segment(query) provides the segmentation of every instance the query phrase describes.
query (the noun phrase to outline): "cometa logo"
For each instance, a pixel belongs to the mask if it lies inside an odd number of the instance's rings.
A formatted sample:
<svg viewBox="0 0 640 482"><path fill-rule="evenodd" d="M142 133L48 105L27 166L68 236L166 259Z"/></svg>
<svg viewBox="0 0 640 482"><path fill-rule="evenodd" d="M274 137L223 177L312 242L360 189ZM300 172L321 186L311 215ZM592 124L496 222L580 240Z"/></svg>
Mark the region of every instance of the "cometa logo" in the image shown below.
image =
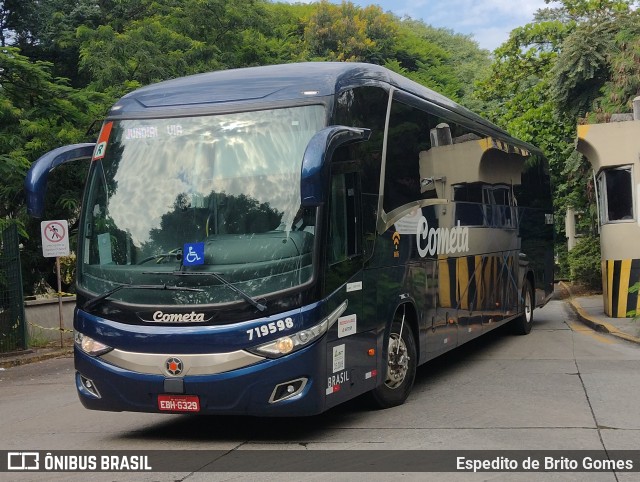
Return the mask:
<svg viewBox="0 0 640 482"><path fill-rule="evenodd" d="M461 227L459 221L456 227L450 228L429 228L426 218L422 217L417 226L417 235L416 240L418 253L422 257L429 255L451 254L461 252L468 252L469 231L468 227Z"/></svg>
<svg viewBox="0 0 640 482"><path fill-rule="evenodd" d="M188 313L164 313L161 311L157 311L153 313L152 322L171 323L177 323L200 322L205 322L204 313L198 313L194 312Z"/></svg>
<svg viewBox="0 0 640 482"><path fill-rule="evenodd" d="M165 368L167 372L171 375L176 376L181 374L183 370L183 364L182 360L176 357L171 357L166 360L165 364Z"/></svg>

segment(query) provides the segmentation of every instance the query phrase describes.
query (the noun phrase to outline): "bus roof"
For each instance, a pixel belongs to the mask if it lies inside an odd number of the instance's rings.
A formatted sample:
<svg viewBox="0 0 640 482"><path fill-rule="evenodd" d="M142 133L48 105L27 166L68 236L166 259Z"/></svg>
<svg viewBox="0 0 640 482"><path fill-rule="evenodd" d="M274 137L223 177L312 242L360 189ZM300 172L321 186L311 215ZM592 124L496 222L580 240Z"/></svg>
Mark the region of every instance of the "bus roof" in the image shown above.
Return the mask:
<svg viewBox="0 0 640 482"><path fill-rule="evenodd" d="M506 131L444 96L388 69L374 64L346 62L306 62L216 71L193 75L157 83L136 90L124 96L112 107L108 117L114 119L185 115L185 109L194 114L201 114L238 109L238 105L254 105L268 103L281 103L285 101L308 100L314 97L329 96L345 88L377 82L388 84L455 113L482 127L485 132L523 146L530 150L537 150L532 146L512 138Z"/></svg>

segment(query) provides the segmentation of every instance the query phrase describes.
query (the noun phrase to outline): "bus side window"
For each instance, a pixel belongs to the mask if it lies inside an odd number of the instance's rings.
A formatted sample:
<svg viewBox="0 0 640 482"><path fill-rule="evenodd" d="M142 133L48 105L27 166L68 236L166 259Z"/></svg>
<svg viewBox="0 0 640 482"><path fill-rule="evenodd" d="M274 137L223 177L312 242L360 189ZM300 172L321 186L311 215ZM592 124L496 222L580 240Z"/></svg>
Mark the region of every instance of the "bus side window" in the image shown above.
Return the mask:
<svg viewBox="0 0 640 482"><path fill-rule="evenodd" d="M324 289L330 294L346 282L362 268L362 229L360 172L354 164L349 161L345 163L332 163L331 191L328 204L328 225L326 244L326 254L327 274Z"/></svg>
<svg viewBox="0 0 640 482"><path fill-rule="evenodd" d="M505 228L514 228L515 224L513 221L513 212L514 200L509 186L495 185L483 185L483 198L485 213L485 225L490 227Z"/></svg>
<svg viewBox="0 0 640 482"><path fill-rule="evenodd" d="M358 241L358 226L356 184L356 172L333 174L331 181L331 188L328 251L328 261L330 265L343 261L357 254L359 250Z"/></svg>
<svg viewBox="0 0 640 482"><path fill-rule="evenodd" d="M456 222L458 222L463 226L482 226L484 223L484 210L482 204L482 184L477 182L471 183L461 183L453 185L453 199L455 203L455 212Z"/></svg>
<svg viewBox="0 0 640 482"><path fill-rule="evenodd" d="M427 112L396 98L394 93L394 100L391 107L389 122L387 150L384 179L383 208L385 212L389 213L400 207L424 198L437 197L433 190L425 191L424 196L421 190L420 153L431 149L429 127L434 122L434 118Z"/></svg>

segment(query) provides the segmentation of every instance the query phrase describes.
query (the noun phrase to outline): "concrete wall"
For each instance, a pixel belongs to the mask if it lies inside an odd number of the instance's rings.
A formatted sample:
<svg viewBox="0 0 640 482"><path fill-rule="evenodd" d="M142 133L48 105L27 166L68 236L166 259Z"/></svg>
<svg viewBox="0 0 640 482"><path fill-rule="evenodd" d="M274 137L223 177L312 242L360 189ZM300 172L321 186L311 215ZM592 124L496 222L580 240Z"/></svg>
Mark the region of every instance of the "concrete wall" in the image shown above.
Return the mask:
<svg viewBox="0 0 640 482"><path fill-rule="evenodd" d="M29 336L29 345L32 346L33 342L45 340L58 342L60 339L60 324L59 305L57 297L49 299L41 299L25 301L25 315ZM63 340L73 340L73 313L75 306L76 296L62 297Z"/></svg>

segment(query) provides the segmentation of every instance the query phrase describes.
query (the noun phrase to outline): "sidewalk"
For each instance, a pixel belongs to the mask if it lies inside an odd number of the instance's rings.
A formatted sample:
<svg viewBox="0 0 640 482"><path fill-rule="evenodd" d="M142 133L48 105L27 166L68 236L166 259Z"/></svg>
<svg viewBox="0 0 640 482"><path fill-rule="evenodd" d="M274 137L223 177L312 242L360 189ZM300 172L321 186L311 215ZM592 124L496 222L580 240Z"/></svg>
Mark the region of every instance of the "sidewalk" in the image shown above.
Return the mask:
<svg viewBox="0 0 640 482"><path fill-rule="evenodd" d="M566 291L569 295L565 300L573 309L583 323L598 332L607 333L611 335L634 343L640 344L640 320L635 321L631 318L612 318L604 315L603 299L602 295L574 296L571 291L570 287L561 281L559 284L560 288Z"/></svg>
<svg viewBox="0 0 640 482"><path fill-rule="evenodd" d="M69 344L61 348L58 343L58 346L52 346L41 348L30 348L26 350L7 353L0 353L0 370L9 368L25 364L32 363L53 358L64 357L71 357L73 353L73 346Z"/></svg>

